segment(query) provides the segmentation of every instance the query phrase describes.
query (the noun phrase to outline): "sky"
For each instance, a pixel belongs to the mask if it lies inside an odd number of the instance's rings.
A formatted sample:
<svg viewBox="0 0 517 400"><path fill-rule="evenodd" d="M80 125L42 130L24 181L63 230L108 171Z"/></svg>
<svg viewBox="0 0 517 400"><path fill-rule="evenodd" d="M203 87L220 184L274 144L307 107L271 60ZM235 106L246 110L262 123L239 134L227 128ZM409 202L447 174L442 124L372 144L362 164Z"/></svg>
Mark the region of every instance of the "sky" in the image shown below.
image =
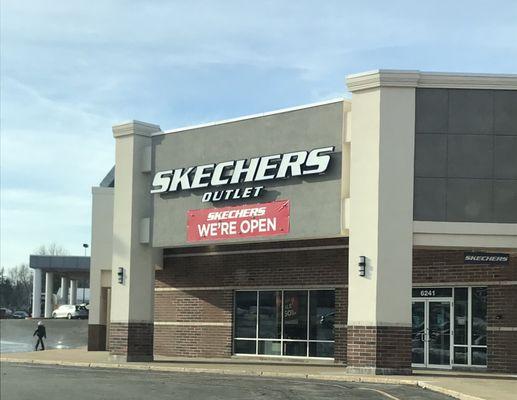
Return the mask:
<svg viewBox="0 0 517 400"><path fill-rule="evenodd" d="M82 244L91 241L91 187L98 185L114 163L114 143L111 125L134 119L157 124L164 130L347 96L345 75L375 69L416 69L426 71L517 73L517 1L413 1L334 1L266 1L195 1L5 0L0 3L0 155L1 169L0 208L0 266L8 268L28 262L29 254L42 244L57 243L73 254L84 254Z"/></svg>

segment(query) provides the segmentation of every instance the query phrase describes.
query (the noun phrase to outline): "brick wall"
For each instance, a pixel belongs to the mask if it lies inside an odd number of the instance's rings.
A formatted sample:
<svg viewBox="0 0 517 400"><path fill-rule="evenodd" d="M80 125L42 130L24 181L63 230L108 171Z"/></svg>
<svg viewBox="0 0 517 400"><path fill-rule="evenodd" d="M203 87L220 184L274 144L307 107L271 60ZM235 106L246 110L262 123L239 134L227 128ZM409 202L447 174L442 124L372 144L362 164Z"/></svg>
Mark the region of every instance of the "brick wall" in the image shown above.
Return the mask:
<svg viewBox="0 0 517 400"><path fill-rule="evenodd" d="M229 357L231 353L233 300L233 290L179 290L155 293L155 338L155 354L179 357ZM190 323L187 325L158 325L169 322L184 323Z"/></svg>
<svg viewBox="0 0 517 400"><path fill-rule="evenodd" d="M110 325L109 346L110 354L115 355L126 356L128 361L136 361L152 359L153 353L153 336L154 328L152 323L116 323L112 322Z"/></svg>
<svg viewBox="0 0 517 400"><path fill-rule="evenodd" d="M513 373L517 372L517 344L516 346L517 331L489 331L487 338L488 350L487 348L488 360L488 368L490 371L506 373Z"/></svg>
<svg viewBox="0 0 517 400"><path fill-rule="evenodd" d="M487 303L487 309L488 325L491 327L517 327L517 285L508 285L504 286L498 285L488 286ZM515 334L517 338L517 333L515 333Z"/></svg>
<svg viewBox="0 0 517 400"><path fill-rule="evenodd" d="M155 327L155 354L176 357L226 358L231 356L232 352L232 326L195 326L190 325L186 326L161 326L159 325Z"/></svg>
<svg viewBox="0 0 517 400"><path fill-rule="evenodd" d="M510 256L510 265L475 265L463 264L464 251L452 250L433 250L415 249L413 256L413 284L435 283L466 284L470 286L478 284L488 287L487 300L487 340L488 370L494 372L517 372L517 339L517 283L517 253ZM508 339L513 335L514 340Z"/></svg>
<svg viewBox="0 0 517 400"><path fill-rule="evenodd" d="M373 369L376 373L405 374L410 373L411 365L411 328L407 327L367 326L348 326L347 333L348 340L347 351L347 366L351 371L356 370L360 372L364 369Z"/></svg>
<svg viewBox="0 0 517 400"><path fill-rule="evenodd" d="M413 256L413 283L431 283L476 282L499 281L517 281L517 255L511 256L511 264L498 266L490 265L475 265L463 264L464 251L452 250L436 250L414 249Z"/></svg>
<svg viewBox="0 0 517 400"><path fill-rule="evenodd" d="M335 334L334 352L335 352L334 358L336 362L346 363L347 351L347 327L346 329L348 310L348 288L337 288L335 292L335 305L336 313L334 334Z"/></svg>
<svg viewBox="0 0 517 400"><path fill-rule="evenodd" d="M232 320L233 294L233 290L183 290L179 289L174 291L159 291L155 293L155 322L165 321L184 322L225 322L231 324Z"/></svg>
<svg viewBox="0 0 517 400"><path fill-rule="evenodd" d="M229 357L232 353L232 334L234 293L236 289L278 288L316 286L331 288L336 286L335 361L346 361L348 351L348 361L360 365L373 365L377 368L400 368L410 362L410 332L407 328L367 327L374 330L366 333L366 341L358 343L347 349L353 341L354 334L361 335L365 333L346 327L347 319L348 290L344 287L348 280L346 248L330 249L283 251L297 247L332 246L348 244L346 239L321 240L216 246L165 250L165 269L156 272L154 347L157 355L195 357ZM517 327L517 285L508 285L509 281L517 281L517 256L512 257L510 266L463 265L463 251L414 249L413 282L418 285L441 283L478 283L488 286L488 366L491 371L509 371L516 372L515 363L509 355L517 353L517 344L508 339L515 331L493 331L494 328ZM235 253L216 254L222 251ZM260 252L239 253L252 250ZM371 352L367 357L369 345Z"/></svg>
<svg viewBox="0 0 517 400"><path fill-rule="evenodd" d="M381 326L377 328L377 348L376 350L377 366L381 368L393 369L402 371L411 365L411 328L405 327L391 327Z"/></svg>
<svg viewBox="0 0 517 400"><path fill-rule="evenodd" d="M346 284L348 279L347 273L348 249L341 249L302 251L282 251L277 242L268 246L264 243L254 245L236 246L220 246L197 248L190 248L186 251L170 251L165 252L164 270L156 272L156 288L173 287L177 288L186 287L221 286L271 286L321 284ZM284 248L343 245L348 243L347 238L290 242ZM218 254L207 256L175 257L167 259L168 255L184 255L190 253L228 251L273 250L277 248L279 252L231 254Z"/></svg>
<svg viewBox="0 0 517 400"><path fill-rule="evenodd" d="M309 287L336 288L336 332L335 361L344 361L346 354L347 291L344 287L348 279L347 265L348 253L347 248L324 248L347 244L347 238L280 243L201 247L184 249L170 249L165 251L164 270L156 271L155 312L155 354L171 356L198 357L229 357L232 353L232 330L234 293L236 289L283 288L302 288ZM221 251L234 253L203 255L190 255L194 253L212 253ZM301 247L313 247L309 250L282 251ZM239 252L256 250L260 252Z"/></svg>

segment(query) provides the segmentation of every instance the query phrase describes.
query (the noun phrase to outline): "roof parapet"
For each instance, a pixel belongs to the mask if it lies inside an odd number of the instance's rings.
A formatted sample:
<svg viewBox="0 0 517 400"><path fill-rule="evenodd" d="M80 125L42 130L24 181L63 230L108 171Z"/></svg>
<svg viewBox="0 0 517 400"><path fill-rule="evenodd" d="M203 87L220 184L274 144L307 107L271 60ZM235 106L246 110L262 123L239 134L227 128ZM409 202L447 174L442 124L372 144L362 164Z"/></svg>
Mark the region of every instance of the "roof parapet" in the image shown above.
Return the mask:
<svg viewBox="0 0 517 400"><path fill-rule="evenodd" d="M434 88L473 89L488 89L511 90L517 90L517 74L492 74L468 73L426 72L415 70L384 70L380 69L347 76L346 81L349 92L353 92L380 87L411 87Z"/></svg>

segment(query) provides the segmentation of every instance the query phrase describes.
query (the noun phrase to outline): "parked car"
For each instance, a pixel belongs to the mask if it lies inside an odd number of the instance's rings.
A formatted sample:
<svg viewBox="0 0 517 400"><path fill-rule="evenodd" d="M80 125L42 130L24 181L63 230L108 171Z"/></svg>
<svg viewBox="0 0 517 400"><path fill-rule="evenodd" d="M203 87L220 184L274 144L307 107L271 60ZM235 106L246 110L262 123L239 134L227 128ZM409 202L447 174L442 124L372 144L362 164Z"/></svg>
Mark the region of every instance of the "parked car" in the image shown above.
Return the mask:
<svg viewBox="0 0 517 400"><path fill-rule="evenodd" d="M68 304L59 306L56 310L54 310L52 314L52 318L56 318L79 319L88 319L88 311L85 306L79 305Z"/></svg>
<svg viewBox="0 0 517 400"><path fill-rule="evenodd" d="M28 312L21 310L17 310L19 311L15 311L12 315L11 318L18 319L25 319L30 317L30 315Z"/></svg>
<svg viewBox="0 0 517 400"><path fill-rule="evenodd" d="M11 318L12 314L12 311L10 309L6 308L0 308L0 319L6 319Z"/></svg>

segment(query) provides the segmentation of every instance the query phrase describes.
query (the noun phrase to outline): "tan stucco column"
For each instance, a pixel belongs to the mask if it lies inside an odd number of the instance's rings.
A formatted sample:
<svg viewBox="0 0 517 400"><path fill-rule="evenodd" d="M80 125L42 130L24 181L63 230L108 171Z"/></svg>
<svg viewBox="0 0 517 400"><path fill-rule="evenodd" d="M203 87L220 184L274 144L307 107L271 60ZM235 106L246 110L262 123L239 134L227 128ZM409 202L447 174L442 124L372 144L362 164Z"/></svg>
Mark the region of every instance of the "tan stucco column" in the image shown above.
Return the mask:
<svg viewBox="0 0 517 400"><path fill-rule="evenodd" d="M411 301L414 139L415 94L416 78L411 72L398 76L387 70L347 77L348 89L352 91L350 189L349 293L347 335L347 370L352 373L411 373ZM360 255L366 258L366 276L359 276Z"/></svg>
<svg viewBox="0 0 517 400"><path fill-rule="evenodd" d="M114 195L113 218L112 288L112 298L117 300L111 303L109 350L112 357L132 361L153 360L154 285L154 276L153 253L151 246L147 243L142 243L140 233L142 223L150 220L152 205L149 177L150 165L151 134L160 131L160 126L135 121L113 126L113 133L116 143L115 186ZM122 282L119 282L119 268L123 274Z"/></svg>
<svg viewBox="0 0 517 400"><path fill-rule="evenodd" d="M92 230L91 249L90 272L90 297L88 331L88 351L106 351L106 344L107 323L106 319L107 309L106 293L103 287L111 287L112 248L113 226L113 212L114 188L110 187L94 187L92 190ZM108 281L103 283L103 277L109 277Z"/></svg>

